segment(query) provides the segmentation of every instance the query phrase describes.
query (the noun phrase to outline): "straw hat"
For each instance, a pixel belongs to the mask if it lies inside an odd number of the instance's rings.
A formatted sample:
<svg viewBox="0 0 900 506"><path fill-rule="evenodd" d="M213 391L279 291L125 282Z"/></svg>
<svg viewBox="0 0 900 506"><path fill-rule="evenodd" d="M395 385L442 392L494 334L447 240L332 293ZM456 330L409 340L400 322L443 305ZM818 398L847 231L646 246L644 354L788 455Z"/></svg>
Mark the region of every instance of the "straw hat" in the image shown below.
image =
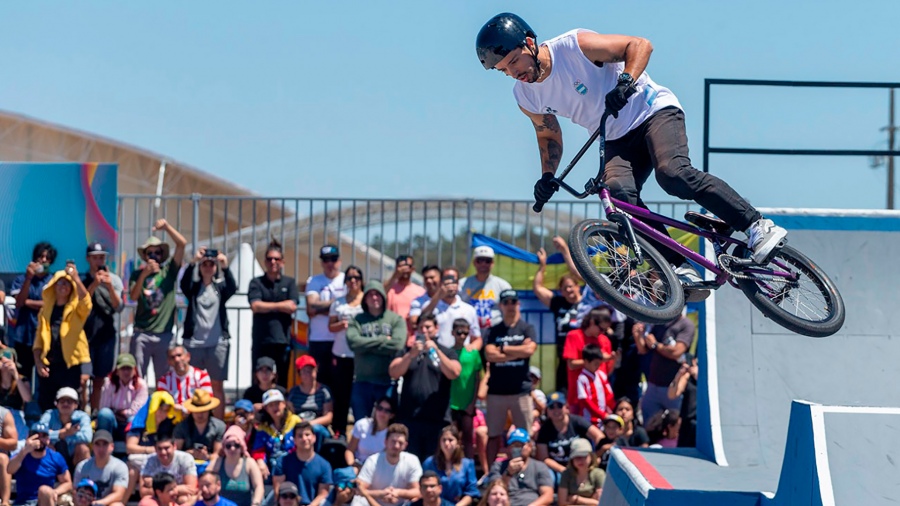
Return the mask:
<svg viewBox="0 0 900 506"><path fill-rule="evenodd" d="M199 388L193 391L191 399L183 403L184 408L191 413L211 411L220 405L220 400L212 396L208 391Z"/></svg>
<svg viewBox="0 0 900 506"><path fill-rule="evenodd" d="M147 258L145 250L150 247L158 247L162 249L162 257L159 263L165 262L169 258L170 252L170 246L155 236L151 236L146 240L144 244L137 248L138 253L142 260L147 261Z"/></svg>

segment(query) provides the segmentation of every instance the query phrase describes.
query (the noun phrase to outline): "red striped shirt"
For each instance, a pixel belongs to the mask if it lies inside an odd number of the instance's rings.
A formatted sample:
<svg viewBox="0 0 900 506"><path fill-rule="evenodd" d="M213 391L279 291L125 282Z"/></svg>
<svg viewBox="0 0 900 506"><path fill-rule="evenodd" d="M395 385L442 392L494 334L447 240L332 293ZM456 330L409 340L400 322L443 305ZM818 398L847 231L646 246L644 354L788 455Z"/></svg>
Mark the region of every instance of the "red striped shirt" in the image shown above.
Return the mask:
<svg viewBox="0 0 900 506"><path fill-rule="evenodd" d="M169 392L173 397L176 404L182 404L191 398L194 391L199 388L207 391L212 395L212 390L210 378L206 370L195 368L190 365L186 376L181 377L177 375L174 369L170 368L165 375L158 380L157 386L157 390Z"/></svg>

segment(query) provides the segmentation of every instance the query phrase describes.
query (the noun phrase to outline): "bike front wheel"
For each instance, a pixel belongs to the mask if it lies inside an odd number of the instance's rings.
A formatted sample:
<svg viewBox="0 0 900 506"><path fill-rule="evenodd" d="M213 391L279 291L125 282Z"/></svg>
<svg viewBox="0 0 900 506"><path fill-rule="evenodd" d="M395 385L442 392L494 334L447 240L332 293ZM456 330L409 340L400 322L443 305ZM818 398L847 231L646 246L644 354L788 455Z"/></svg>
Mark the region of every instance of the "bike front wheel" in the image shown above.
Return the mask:
<svg viewBox="0 0 900 506"><path fill-rule="evenodd" d="M783 246L764 268L755 267L738 272L736 278L738 285L754 306L776 323L796 333L812 337L827 337L837 332L842 327L845 317L844 303L837 288L824 271L799 251L788 246ZM751 253L744 248L738 255L747 258ZM774 273L783 274L778 277Z"/></svg>
<svg viewBox="0 0 900 506"><path fill-rule="evenodd" d="M677 277L663 256L641 236L636 238L642 253L642 262L638 263L635 253L623 238L618 225L610 222L598 220L587 220L580 223L571 230L569 242L573 261L582 277L600 298L625 314L641 322L663 324L671 321L680 315L685 302L683 289Z"/></svg>

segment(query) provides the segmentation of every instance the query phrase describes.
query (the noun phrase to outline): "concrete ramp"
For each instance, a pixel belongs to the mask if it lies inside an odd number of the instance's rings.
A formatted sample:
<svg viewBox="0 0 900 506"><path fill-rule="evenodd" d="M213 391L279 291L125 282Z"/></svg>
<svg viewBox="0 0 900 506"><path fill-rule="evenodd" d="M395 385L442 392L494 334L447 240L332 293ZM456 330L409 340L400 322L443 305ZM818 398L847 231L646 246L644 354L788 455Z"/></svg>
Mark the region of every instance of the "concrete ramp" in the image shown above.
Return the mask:
<svg viewBox="0 0 900 506"><path fill-rule="evenodd" d="M737 290L724 286L707 300L701 312L699 354L701 365L698 393L698 450L690 452L656 450L616 452L610 464L610 498L621 497L627 502L606 502L605 491L600 504L696 504L863 505L900 503L900 411L900 372L897 365L900 354L900 268L894 264L900 256L900 213L883 211L767 210L763 213L789 230L789 243L815 261L831 276L843 294L847 315L843 330L830 338L816 339L791 333L767 319ZM663 478L667 486L645 479L654 474ZM641 489L634 475L640 475L648 485ZM635 464L639 459L647 464L643 469Z"/></svg>

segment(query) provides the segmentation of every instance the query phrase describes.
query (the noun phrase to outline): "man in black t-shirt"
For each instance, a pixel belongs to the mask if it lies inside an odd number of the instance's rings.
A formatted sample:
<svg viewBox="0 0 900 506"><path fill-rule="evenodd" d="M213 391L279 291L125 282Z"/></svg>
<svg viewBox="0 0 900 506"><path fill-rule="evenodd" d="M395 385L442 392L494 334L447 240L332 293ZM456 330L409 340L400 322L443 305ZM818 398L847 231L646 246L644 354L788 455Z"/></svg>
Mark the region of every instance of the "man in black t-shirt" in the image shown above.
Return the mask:
<svg viewBox="0 0 900 506"><path fill-rule="evenodd" d="M282 274L284 259L281 245L273 240L268 247L266 253L265 274L251 280L248 289L248 302L253 313L252 330L251 360L255 363L261 357L271 357L275 362L278 370L282 372L282 377L278 378L278 385L286 386L289 367L290 328L297 306L299 295L296 280Z"/></svg>
<svg viewBox="0 0 900 506"><path fill-rule="evenodd" d="M487 451L489 462L493 462L501 446L508 412L515 426L530 430L533 420L531 390L531 381L529 375L529 360L537 347L535 327L521 319L518 295L515 290L503 290L499 295L502 318L500 322L489 329L485 341L485 356L490 365L488 384L486 422L489 439Z"/></svg>
<svg viewBox="0 0 900 506"><path fill-rule="evenodd" d="M603 435L599 428L591 424L590 421L580 416L570 414L566 399L566 395L561 392L555 392L548 397L547 408L547 421L542 426L536 437L536 458L558 473L562 473L568 463L571 443L578 438L588 439L595 446Z"/></svg>
<svg viewBox="0 0 900 506"><path fill-rule="evenodd" d="M637 337L636 342L639 352L651 354L651 359L646 390L640 401L641 412L644 420L649 420L655 414L666 409L679 411L681 403L681 396L671 399L668 395L668 387L675 377L693 342L695 331L695 324L687 317L685 312L680 317L665 325L656 325L643 338Z"/></svg>
<svg viewBox="0 0 900 506"><path fill-rule="evenodd" d="M418 318L419 334L412 346L398 353L389 365L389 372L392 379L404 378L398 413L398 421L409 428L409 439L407 451L424 461L428 456L433 455L438 444L441 430L451 422L449 405L451 381L459 376L461 368L456 350L437 344L438 327L436 317L430 313Z"/></svg>

